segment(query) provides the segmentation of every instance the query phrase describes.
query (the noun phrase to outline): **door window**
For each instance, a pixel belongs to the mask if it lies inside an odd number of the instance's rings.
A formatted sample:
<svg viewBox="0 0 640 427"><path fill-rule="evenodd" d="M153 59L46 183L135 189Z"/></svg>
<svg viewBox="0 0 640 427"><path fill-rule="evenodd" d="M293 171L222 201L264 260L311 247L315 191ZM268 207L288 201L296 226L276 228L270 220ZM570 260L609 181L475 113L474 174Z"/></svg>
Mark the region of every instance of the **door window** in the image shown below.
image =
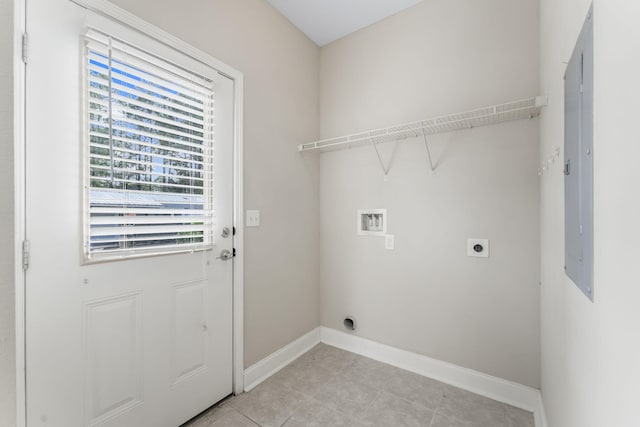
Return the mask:
<svg viewBox="0 0 640 427"><path fill-rule="evenodd" d="M212 196L214 127L214 85L212 80L105 34L91 31L85 36L84 57L86 134L84 139L86 156L85 185L85 259L91 260L186 251L211 248L213 215Z"/></svg>

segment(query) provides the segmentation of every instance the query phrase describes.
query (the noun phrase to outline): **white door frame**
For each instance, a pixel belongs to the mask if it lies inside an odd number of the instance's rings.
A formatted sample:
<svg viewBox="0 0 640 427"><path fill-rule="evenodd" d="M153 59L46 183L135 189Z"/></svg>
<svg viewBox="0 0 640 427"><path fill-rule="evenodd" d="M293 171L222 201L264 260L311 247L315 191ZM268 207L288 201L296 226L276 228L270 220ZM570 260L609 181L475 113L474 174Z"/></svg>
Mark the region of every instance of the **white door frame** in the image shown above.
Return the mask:
<svg viewBox="0 0 640 427"><path fill-rule="evenodd" d="M233 390L236 394L244 391L244 354L243 311L244 307L243 248L244 244L243 235L243 73L221 62L210 55L105 0L68 0L137 30L217 70L234 81L234 167L233 182L234 190L233 223L236 233L234 240L236 252L233 268ZM26 237L25 210L26 191L25 178L25 145L26 141L25 128L25 64L22 58L22 44L23 36L28 30L26 23L26 0L14 0L14 105L14 172L15 258L14 262L15 286L15 313L17 426L26 427L26 411L25 306L25 273L22 267L22 244Z"/></svg>
<svg viewBox="0 0 640 427"><path fill-rule="evenodd" d="M13 0L13 20L13 98L14 178L14 253L15 311L16 412L16 426L21 427L26 427L26 373L25 344L26 340L25 331L25 273L22 267L22 245L26 235L25 218L26 194L25 187L25 122L25 99L26 95L25 86L26 71L22 56L22 38L26 30L26 0Z"/></svg>

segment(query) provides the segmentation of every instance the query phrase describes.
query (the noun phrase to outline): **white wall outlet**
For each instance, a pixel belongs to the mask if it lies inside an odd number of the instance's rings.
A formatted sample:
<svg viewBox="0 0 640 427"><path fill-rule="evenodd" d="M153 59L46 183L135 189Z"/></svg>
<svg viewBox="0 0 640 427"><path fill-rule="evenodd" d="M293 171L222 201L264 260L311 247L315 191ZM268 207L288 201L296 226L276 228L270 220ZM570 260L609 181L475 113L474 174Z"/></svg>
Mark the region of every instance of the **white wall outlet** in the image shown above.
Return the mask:
<svg viewBox="0 0 640 427"><path fill-rule="evenodd" d="M259 227L260 225L260 211L258 210L247 210L246 213L246 227Z"/></svg>
<svg viewBox="0 0 640 427"><path fill-rule="evenodd" d="M385 249L388 250L394 250L395 246L395 236L393 235L388 234L386 235L385 236Z"/></svg>
<svg viewBox="0 0 640 427"><path fill-rule="evenodd" d="M467 255L470 257L476 257L489 258L489 239L485 239L469 238L467 246Z"/></svg>

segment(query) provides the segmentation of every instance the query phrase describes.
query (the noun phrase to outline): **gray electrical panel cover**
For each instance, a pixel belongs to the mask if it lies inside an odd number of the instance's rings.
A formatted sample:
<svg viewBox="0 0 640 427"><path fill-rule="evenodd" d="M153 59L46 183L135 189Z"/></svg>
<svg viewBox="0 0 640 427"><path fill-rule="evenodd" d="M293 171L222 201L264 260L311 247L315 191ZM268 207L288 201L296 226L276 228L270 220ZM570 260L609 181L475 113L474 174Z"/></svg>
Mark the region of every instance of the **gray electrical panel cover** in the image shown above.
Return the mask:
<svg viewBox="0 0 640 427"><path fill-rule="evenodd" d="M564 157L565 239L565 272L584 294L593 301L594 296L593 275L593 114L593 11L591 7L566 71L565 78L565 134Z"/></svg>

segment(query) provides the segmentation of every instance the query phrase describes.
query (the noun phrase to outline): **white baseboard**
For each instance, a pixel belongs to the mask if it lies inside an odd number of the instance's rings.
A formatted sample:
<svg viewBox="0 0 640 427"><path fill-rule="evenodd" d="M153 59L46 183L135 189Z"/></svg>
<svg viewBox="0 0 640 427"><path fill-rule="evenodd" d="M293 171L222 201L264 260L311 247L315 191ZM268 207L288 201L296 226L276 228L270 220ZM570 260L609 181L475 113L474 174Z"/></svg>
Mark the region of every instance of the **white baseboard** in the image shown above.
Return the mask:
<svg viewBox="0 0 640 427"><path fill-rule="evenodd" d="M324 327L320 327L320 342L336 347L416 373L445 383L534 413L536 421L536 427L547 427L539 390L473 370L386 345L351 334Z"/></svg>
<svg viewBox="0 0 640 427"><path fill-rule="evenodd" d="M244 390L246 393L268 378L273 375L320 342L320 328L318 327L251 366L244 371Z"/></svg>

